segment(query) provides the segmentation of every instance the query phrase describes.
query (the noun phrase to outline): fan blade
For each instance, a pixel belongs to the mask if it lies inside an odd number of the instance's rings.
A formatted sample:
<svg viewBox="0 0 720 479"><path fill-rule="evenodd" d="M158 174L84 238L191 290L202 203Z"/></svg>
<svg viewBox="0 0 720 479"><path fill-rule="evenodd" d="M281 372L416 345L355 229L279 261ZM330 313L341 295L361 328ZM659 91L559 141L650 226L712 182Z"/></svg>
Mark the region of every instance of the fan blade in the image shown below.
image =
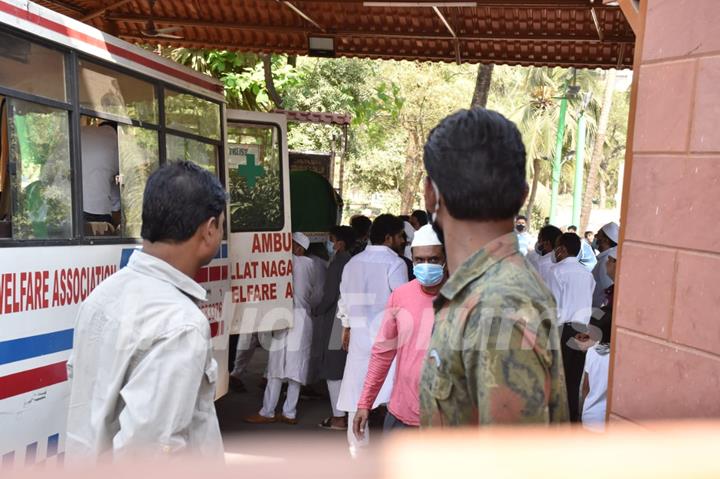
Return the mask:
<svg viewBox="0 0 720 479"><path fill-rule="evenodd" d="M156 38L171 39L179 40L184 38L183 36L170 34L164 33L157 33L155 36Z"/></svg>
<svg viewBox="0 0 720 479"><path fill-rule="evenodd" d="M171 33L182 30L182 27L177 26L175 27L171 27L159 28L155 30L156 32L161 33Z"/></svg>

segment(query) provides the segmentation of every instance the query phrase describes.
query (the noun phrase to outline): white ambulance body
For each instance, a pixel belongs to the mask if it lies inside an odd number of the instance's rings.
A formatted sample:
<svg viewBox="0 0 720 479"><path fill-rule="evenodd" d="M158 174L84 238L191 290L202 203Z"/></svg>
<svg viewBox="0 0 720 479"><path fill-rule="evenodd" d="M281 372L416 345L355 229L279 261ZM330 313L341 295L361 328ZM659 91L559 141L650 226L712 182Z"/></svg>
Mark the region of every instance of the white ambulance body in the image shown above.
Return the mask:
<svg viewBox="0 0 720 479"><path fill-rule="evenodd" d="M142 194L147 176L164 162L187 159L215 173L228 188L227 239L213 261L199 272L196 280L207 288L209 301L201 307L210 321L216 359L224 376L219 379L218 397L227 389L228 333L286 328L292 322L291 245L288 166L285 116L225 110L221 83L33 3L19 0L0 0L0 355L0 470L48 462L62 462L69 388L65 366L73 345L73 324L80 304L98 283L125 265L133 251L140 246ZM117 125L118 175L122 219L117 231L107 222L86 219L83 210L83 181L82 134L106 120Z"/></svg>

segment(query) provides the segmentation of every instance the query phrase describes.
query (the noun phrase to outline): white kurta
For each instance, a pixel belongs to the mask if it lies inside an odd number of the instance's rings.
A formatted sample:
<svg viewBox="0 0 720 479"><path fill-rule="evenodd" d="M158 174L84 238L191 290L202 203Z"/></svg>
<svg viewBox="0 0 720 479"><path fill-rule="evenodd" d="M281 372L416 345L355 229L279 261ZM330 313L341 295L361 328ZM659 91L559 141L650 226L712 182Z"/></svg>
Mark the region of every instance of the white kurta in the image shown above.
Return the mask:
<svg viewBox="0 0 720 479"><path fill-rule="evenodd" d="M613 284L612 279L607 275L606 266L608 259L609 249L597 255L597 263L593 269L592 274L596 283L592 302L594 307L601 307L605 299L605 290Z"/></svg>
<svg viewBox="0 0 720 479"><path fill-rule="evenodd" d="M349 349L337 406L341 410L351 412L356 411L367 372L373 343L381 324L387 301L392 291L408 281L406 263L388 247L372 245L351 259L344 268L340 286L339 310L344 325L351 328ZM394 374L394 364L374 403L374 407L389 401Z"/></svg>
<svg viewBox="0 0 720 479"><path fill-rule="evenodd" d="M599 432L605 431L606 404L608 384L609 366L610 360L609 347L601 345L596 345L587 351L584 369L589 385L589 392L583 404L582 419L583 426L587 429Z"/></svg>
<svg viewBox="0 0 720 479"><path fill-rule="evenodd" d="M309 257L293 255L293 302L294 310L293 317L294 323L292 327L285 330L274 332L269 355L267 374L268 378L289 379L305 384L308 376L312 341L312 332L311 305L315 286L313 282L317 280L314 262Z"/></svg>
<svg viewBox="0 0 720 479"><path fill-rule="evenodd" d="M592 274L574 257L570 257L554 265L550 272L548 285L555 297L558 308L558 324L572 322L588 324L590 320L592 311L592 296L595 284Z"/></svg>
<svg viewBox="0 0 720 479"><path fill-rule="evenodd" d="M206 298L206 290L190 278L159 258L137 251L131 256L128 266L101 283L81 306L75 325L73 351L67 365L71 387L67 431L67 459L73 462L131 455L155 456L176 453L190 453L223 461L223 446L214 405L217 365L212 356L209 322L194 302Z"/></svg>

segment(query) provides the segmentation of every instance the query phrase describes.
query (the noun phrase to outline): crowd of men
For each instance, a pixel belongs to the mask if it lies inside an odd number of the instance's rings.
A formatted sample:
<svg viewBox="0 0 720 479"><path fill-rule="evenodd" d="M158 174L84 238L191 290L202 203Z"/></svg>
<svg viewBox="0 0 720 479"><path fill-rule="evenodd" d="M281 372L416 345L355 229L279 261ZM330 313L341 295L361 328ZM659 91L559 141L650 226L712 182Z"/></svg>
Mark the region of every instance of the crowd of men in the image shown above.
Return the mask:
<svg viewBox="0 0 720 479"><path fill-rule="evenodd" d="M481 108L453 113L431 131L424 149L426 209L404 218L388 214L353 218L350 226L333 227L323 253L302 233L293 234L294 322L287 330L241 337L231 379L236 386L256 345L270 342L263 406L247 422L297 424L299 398L303 385L326 380L332 414L320 426L346 431L351 455L357 455L368 442L371 410L387 406L383 429L558 423L575 421L600 431L604 426L613 283L619 227L613 222L602 227L593 240L547 224L532 238L527 219L517 214L527 198L525 149L516 126L501 115ZM216 179L190 163L172 163L152 174L146 189L143 208L143 251L134 254L127 267L97 287L80 310L75 335L75 347L69 364L72 387L68 433L68 456L118 456L136 452L164 454L184 451L213 455L223 451L211 393L217 366L210 355L209 328L195 303L204 297L202 288L190 278L214 256L223 234L225 195ZM277 413L283 382L287 384L286 400Z"/></svg>

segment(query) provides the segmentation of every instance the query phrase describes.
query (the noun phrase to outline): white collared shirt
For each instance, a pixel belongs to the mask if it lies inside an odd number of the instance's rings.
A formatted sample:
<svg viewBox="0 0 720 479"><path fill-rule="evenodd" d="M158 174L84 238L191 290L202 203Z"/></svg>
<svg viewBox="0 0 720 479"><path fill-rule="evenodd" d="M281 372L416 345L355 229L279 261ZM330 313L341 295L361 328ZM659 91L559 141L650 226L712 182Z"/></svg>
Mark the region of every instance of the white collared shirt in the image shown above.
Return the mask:
<svg viewBox="0 0 720 479"><path fill-rule="evenodd" d="M556 265L553 261L554 255L554 251L551 252L539 257L537 264L537 269L540 276L546 285L549 285L549 277L551 269Z"/></svg>
<svg viewBox="0 0 720 479"><path fill-rule="evenodd" d="M68 460L80 461L141 455L153 457L176 453L187 453L223 460L223 445L214 405L217 365L212 356L209 322L195 303L206 298L206 290L190 278L164 261L138 250L131 256L128 266L101 283L81 306L74 330L74 348L67 366L71 387L66 448Z"/></svg>
<svg viewBox="0 0 720 479"><path fill-rule="evenodd" d="M577 257L569 257L557 263L552 267L548 276L548 286L551 290L558 306L558 324L572 322L588 324L591 317L592 300L595 281L591 273L579 261Z"/></svg>

